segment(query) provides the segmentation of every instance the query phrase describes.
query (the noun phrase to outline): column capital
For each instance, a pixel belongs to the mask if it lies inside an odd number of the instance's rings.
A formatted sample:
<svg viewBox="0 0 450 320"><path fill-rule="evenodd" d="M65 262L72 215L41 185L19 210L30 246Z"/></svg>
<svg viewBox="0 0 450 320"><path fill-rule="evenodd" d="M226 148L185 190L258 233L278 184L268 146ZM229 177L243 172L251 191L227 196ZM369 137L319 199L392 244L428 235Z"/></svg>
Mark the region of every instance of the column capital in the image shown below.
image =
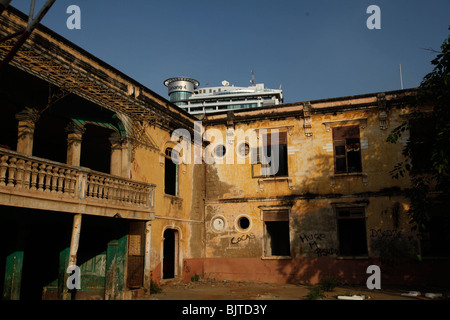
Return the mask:
<svg viewBox="0 0 450 320"><path fill-rule="evenodd" d="M67 155L66 160L67 164L74 166L79 166L81 158L81 149L82 137L85 131L84 125L79 123L72 120L68 124L65 129L67 136Z"/></svg>
<svg viewBox="0 0 450 320"><path fill-rule="evenodd" d="M65 128L66 133L70 134L71 133L80 134L78 135L83 135L86 130L86 129L84 126L84 124L80 124L72 120L67 124L67 125Z"/></svg>
<svg viewBox="0 0 450 320"><path fill-rule="evenodd" d="M16 119L20 122L21 121L28 121L33 123L33 124L37 122L40 116L39 112L35 109L31 108L25 108L19 112L15 115Z"/></svg>
<svg viewBox="0 0 450 320"><path fill-rule="evenodd" d="M39 118L39 114L37 110L30 108L26 108L21 111L15 115L15 116L18 121L18 130L17 149L16 147L17 152L22 153L28 155L32 155L33 147L33 141L34 135L35 125Z"/></svg>
<svg viewBox="0 0 450 320"><path fill-rule="evenodd" d="M123 145L126 145L130 140L130 138L126 136L122 136L121 134L117 132L113 132L108 139L109 139L110 142L112 146L112 148L123 148Z"/></svg>

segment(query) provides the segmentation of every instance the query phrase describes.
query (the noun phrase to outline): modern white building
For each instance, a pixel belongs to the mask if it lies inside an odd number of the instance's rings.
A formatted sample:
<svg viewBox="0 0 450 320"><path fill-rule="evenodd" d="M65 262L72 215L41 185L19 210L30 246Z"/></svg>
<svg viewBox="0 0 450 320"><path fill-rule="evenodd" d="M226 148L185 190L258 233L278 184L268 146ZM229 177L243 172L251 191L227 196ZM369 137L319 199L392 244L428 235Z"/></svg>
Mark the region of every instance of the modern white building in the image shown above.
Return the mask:
<svg viewBox="0 0 450 320"><path fill-rule="evenodd" d="M228 81L222 81L222 86L198 88L199 82L195 79L184 77L176 77L165 80L164 84L168 87L170 101L192 114L199 114L217 112L233 109L250 108L274 105L282 104L283 100L282 89L266 89L263 84L258 84L247 87L238 87L230 85Z"/></svg>

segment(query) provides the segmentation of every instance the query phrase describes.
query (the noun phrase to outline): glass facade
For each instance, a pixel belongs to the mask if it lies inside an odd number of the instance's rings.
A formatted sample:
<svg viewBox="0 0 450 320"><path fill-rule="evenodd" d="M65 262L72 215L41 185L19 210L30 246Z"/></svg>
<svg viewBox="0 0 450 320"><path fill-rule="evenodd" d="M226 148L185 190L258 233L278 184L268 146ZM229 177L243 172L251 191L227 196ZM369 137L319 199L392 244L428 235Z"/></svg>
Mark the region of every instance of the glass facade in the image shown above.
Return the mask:
<svg viewBox="0 0 450 320"><path fill-rule="evenodd" d="M183 100L187 100L192 94L191 92L181 91L175 91L170 94L170 101L173 102Z"/></svg>
<svg viewBox="0 0 450 320"><path fill-rule="evenodd" d="M234 105L230 105L229 104L228 109L237 109L250 108L257 107L257 104L256 103L252 103L250 104L244 104Z"/></svg>

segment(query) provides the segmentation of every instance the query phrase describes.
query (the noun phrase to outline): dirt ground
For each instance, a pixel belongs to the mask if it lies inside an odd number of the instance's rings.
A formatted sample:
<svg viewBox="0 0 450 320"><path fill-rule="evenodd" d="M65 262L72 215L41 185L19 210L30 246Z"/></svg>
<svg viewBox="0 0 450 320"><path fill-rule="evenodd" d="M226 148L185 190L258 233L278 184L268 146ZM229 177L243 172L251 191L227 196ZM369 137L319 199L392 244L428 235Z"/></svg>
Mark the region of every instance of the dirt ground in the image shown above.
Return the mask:
<svg viewBox="0 0 450 320"><path fill-rule="evenodd" d="M183 283L175 281L162 281L159 287L163 290L159 293L149 295L139 298L143 300L310 300L308 295L316 286L289 284L260 283L246 282L220 281L205 279L201 279L198 281L187 283ZM339 300L337 296L343 296L364 295L364 300L432 300L424 296L427 292L443 294L442 298L435 298L435 300L450 300L450 290L446 290L434 288L416 288L412 289L398 288L382 288L379 290L370 290L365 287L345 286L340 286L329 292L324 292L325 296L317 298L320 300ZM419 291L422 295L415 297L408 297L400 295L411 291Z"/></svg>

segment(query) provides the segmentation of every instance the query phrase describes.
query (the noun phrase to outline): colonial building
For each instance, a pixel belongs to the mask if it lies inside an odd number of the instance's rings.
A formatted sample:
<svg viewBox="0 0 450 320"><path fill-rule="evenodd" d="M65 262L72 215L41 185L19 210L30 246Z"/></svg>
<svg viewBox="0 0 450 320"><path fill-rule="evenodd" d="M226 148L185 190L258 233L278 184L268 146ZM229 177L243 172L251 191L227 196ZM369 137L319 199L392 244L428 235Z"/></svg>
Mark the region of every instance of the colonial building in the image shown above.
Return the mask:
<svg viewBox="0 0 450 320"><path fill-rule="evenodd" d="M408 257L418 248L416 236L411 233L405 212L409 206L403 190L409 187L409 177L393 180L389 173L401 158L402 145L385 142L390 130L408 118L409 106L415 95L414 89L206 114L201 121L127 76L43 26L38 26L0 75L0 104L2 111L0 130L0 286L3 299L130 299L149 290L151 282L171 278L188 281L195 275L217 279L312 283L327 275L335 275L344 282L365 284L367 266L376 264L382 267L382 282L435 284L447 281L448 260L429 260L386 264L380 257L387 246L399 248L395 255ZM0 58L4 57L15 43L13 35L26 26L27 16L10 7L0 15ZM67 282L71 274L66 271L71 266L79 266L81 278L80 288L69 290Z"/></svg>
<svg viewBox="0 0 450 320"><path fill-rule="evenodd" d="M1 239L0 256L1 290L4 299L33 298L121 299L130 297L140 288L149 288L151 271L157 279L162 276L164 263L166 276L182 274L179 268L174 266L174 255L177 259L202 257L203 225L203 188L191 186L195 176L201 176L193 166L180 166L178 174L177 192L164 189L166 156L174 143L170 140L171 131L178 128L192 130L194 118L163 98L43 26L39 26L0 75L0 104L2 108L0 131L0 235ZM0 17L0 37L4 38L26 27L27 17L10 6ZM66 281L70 275L66 271L69 265L79 265L81 273L81 289L72 292L67 290ZM14 44L15 38L0 42L0 54L3 58ZM166 256L172 263L162 260L163 237L174 244ZM179 255L175 253L175 240L179 245ZM198 178L198 186L204 185Z"/></svg>

